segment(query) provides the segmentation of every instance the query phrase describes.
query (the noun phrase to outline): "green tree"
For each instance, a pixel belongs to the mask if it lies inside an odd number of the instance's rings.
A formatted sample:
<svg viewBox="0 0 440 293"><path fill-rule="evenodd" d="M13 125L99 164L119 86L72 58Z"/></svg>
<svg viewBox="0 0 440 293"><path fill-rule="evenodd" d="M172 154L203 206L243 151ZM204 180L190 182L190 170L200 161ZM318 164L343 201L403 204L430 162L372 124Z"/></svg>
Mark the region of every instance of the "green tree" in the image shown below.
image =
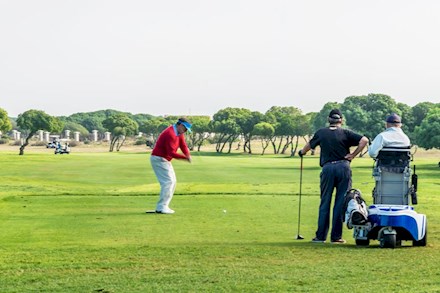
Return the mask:
<svg viewBox="0 0 440 293"><path fill-rule="evenodd" d="M0 132L6 133L12 129L12 125L10 120L8 116L8 114L4 109L0 108Z"/></svg>
<svg viewBox="0 0 440 293"><path fill-rule="evenodd" d="M27 133L24 145L20 146L20 150L19 155L23 155L25 147L29 144L29 141L36 132L40 130L43 130L51 132L60 132L63 127L62 122L57 118L49 115L42 111L38 110L28 110L18 116L17 121L17 125L22 131Z"/></svg>
<svg viewBox="0 0 440 293"><path fill-rule="evenodd" d="M415 140L414 139L414 133L413 135L415 124L415 118L412 114L412 108L406 104L402 103L397 103L397 108L399 109L399 113L401 113L401 116L404 123L402 123L401 127L403 131L407 134L411 141Z"/></svg>
<svg viewBox="0 0 440 293"><path fill-rule="evenodd" d="M230 119L220 120L216 120L216 119L214 114L214 120L211 121L211 126L215 133L216 145L216 152L220 153L223 152L224 148L227 143L229 144L229 148L228 153L231 153L232 143L240 136L240 128L238 124L234 120Z"/></svg>
<svg viewBox="0 0 440 293"><path fill-rule="evenodd" d="M110 147L109 152L113 152L115 145L118 152L124 143L127 136L136 134L138 130L138 124L126 114L122 113L118 113L110 116L103 121L103 126L112 134L112 138L110 143Z"/></svg>
<svg viewBox="0 0 440 293"><path fill-rule="evenodd" d="M155 118L155 116L148 114L135 114L134 116L133 114L131 118L137 122L139 124L137 125L141 125L145 122L154 118Z"/></svg>
<svg viewBox="0 0 440 293"><path fill-rule="evenodd" d="M164 130L173 123L174 119L173 118L173 122L170 118L156 117L149 120L144 120L139 127L139 130L147 135L147 140L146 142L147 146L153 147L155 144L161 132Z"/></svg>
<svg viewBox="0 0 440 293"><path fill-rule="evenodd" d="M252 153L251 144L253 134L253 130L256 124L260 123L264 119L264 115L261 113L257 111L251 111L244 109L242 109L241 114L238 118L237 122L242 130L242 134L244 139L243 151L248 153L250 154Z"/></svg>
<svg viewBox="0 0 440 293"><path fill-rule="evenodd" d="M298 132L297 124L301 118L302 114L301 110L295 107L285 107L273 106L265 113L266 121L276 121L271 123L275 128L275 135L271 141L273 148L275 154L284 153L290 146L292 154L293 150L293 139ZM278 146L276 140L279 139Z"/></svg>
<svg viewBox="0 0 440 293"><path fill-rule="evenodd" d="M294 122L294 134L296 138L295 143L295 144L291 150L291 156L294 156L297 150L298 150L299 140L302 137L307 143L307 141L306 137L310 136L312 132L313 134L312 120L316 115L316 113L308 113L310 114L296 116Z"/></svg>
<svg viewBox="0 0 440 293"><path fill-rule="evenodd" d="M70 122L68 121L64 123L64 126L62 130L63 132L67 130L69 130L73 132L79 132L81 137L88 137L89 133L90 134L88 130L83 126L82 125L75 122Z"/></svg>
<svg viewBox="0 0 440 293"><path fill-rule="evenodd" d="M80 124L86 128L90 133L94 130L98 130L100 132L105 132L106 130L102 123L106 119L111 116L115 114L120 114L122 113L126 115L131 118L133 116L132 114L110 109L105 110L101 110L92 112L80 113L73 114L68 117L66 117L66 121L76 122L76 123Z"/></svg>
<svg viewBox="0 0 440 293"><path fill-rule="evenodd" d="M196 147L198 152L199 151L204 142L210 137L211 131L211 123L210 125L211 120L209 116L192 116L188 117L192 124L192 133L186 135L187 139L189 142L188 146L190 150L194 150Z"/></svg>
<svg viewBox="0 0 440 293"><path fill-rule="evenodd" d="M384 130L384 121L387 116L392 113L395 113L401 116L404 124L406 117L402 117L402 114L402 113L394 99L386 95L380 94L369 94L366 96L351 96L346 98L340 108L344 117L346 126L354 131L362 134L371 139Z"/></svg>
<svg viewBox="0 0 440 293"><path fill-rule="evenodd" d="M314 117L312 121L312 127L313 133L317 131L319 129L327 126L328 124L328 116L331 110L333 109L337 109L341 108L341 104L334 102L327 102L323 107Z"/></svg>
<svg viewBox="0 0 440 293"><path fill-rule="evenodd" d="M304 127L304 135L302 136L306 144L307 143L308 143L313 135L315 131L314 122L316 120L319 113L317 112L310 112L305 115L305 118L308 123ZM311 154L314 155L315 151L316 150L311 150Z"/></svg>
<svg viewBox="0 0 440 293"><path fill-rule="evenodd" d="M405 123L409 129L409 133L407 133L410 138L412 143L418 145L419 145L417 136L415 132L416 127L421 125L423 120L425 119L429 111L434 108L440 106L440 102L439 104L435 104L430 102L421 102L412 107L411 110L412 123L408 123L408 122Z"/></svg>
<svg viewBox="0 0 440 293"><path fill-rule="evenodd" d="M275 129L273 125L267 122L260 122L255 125L252 132L253 136L254 135L261 140L262 151L261 155L264 155L265 151L269 145L272 140L275 133Z"/></svg>
<svg viewBox="0 0 440 293"><path fill-rule="evenodd" d="M415 132L417 139L418 145L422 147L427 149L436 148L440 148L440 106L436 106L436 107L430 110L425 118L420 125L416 127Z"/></svg>
<svg viewBox="0 0 440 293"><path fill-rule="evenodd" d="M226 144L229 145L228 149L228 153L232 152L231 151L233 142L237 140L247 129L243 130L242 126L246 124L246 116L251 113L249 110L241 108L232 108L230 107L223 109L214 114L213 119L211 122L211 126L216 134L216 152L222 152Z"/></svg>
<svg viewBox="0 0 440 293"><path fill-rule="evenodd" d="M425 118L430 110L436 107L440 106L440 103L435 104L431 102L422 102L417 104L411 109L412 111L411 115L413 116L414 120L414 124L410 130L410 131L414 131L416 126L419 126Z"/></svg>

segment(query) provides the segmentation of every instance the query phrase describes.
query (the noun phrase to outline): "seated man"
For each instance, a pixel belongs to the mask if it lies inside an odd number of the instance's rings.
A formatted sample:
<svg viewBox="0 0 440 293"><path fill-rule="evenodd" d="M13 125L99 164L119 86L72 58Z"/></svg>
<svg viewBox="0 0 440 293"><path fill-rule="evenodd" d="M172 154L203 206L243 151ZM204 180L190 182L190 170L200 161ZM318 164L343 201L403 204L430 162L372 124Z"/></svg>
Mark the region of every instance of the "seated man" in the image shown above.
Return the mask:
<svg viewBox="0 0 440 293"><path fill-rule="evenodd" d="M384 148L410 148L410 141L408 137L401 128L401 118L397 114L393 113L386 118L386 130L377 135L374 139L368 150L370 157L375 158L377 157L380 151Z"/></svg>

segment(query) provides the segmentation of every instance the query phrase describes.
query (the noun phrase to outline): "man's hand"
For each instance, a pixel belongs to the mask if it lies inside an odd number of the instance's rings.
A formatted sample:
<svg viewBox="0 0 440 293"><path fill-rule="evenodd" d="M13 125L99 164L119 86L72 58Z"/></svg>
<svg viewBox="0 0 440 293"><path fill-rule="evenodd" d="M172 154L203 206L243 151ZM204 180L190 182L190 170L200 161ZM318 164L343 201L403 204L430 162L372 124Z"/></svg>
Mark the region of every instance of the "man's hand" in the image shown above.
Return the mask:
<svg viewBox="0 0 440 293"><path fill-rule="evenodd" d="M355 157L355 155L354 155L350 153L351 154L347 154L344 158L349 161L352 161Z"/></svg>

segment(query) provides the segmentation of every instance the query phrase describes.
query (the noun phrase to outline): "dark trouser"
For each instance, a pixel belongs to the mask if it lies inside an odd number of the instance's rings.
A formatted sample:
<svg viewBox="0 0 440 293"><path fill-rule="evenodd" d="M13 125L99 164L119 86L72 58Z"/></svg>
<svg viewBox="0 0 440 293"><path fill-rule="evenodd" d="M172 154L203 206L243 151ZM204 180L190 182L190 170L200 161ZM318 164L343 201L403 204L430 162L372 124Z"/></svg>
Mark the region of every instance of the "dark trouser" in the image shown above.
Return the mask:
<svg viewBox="0 0 440 293"><path fill-rule="evenodd" d="M320 178L321 200L319 209L318 228L316 232L316 237L321 240L326 240L330 223L330 207L334 188L336 188L336 195L333 210L332 228L331 235L331 240L337 240L342 237L343 217L344 213L343 208L344 200L346 193L351 187L352 182L351 179L351 174L350 163L347 161L336 161L338 162L328 163L323 166Z"/></svg>

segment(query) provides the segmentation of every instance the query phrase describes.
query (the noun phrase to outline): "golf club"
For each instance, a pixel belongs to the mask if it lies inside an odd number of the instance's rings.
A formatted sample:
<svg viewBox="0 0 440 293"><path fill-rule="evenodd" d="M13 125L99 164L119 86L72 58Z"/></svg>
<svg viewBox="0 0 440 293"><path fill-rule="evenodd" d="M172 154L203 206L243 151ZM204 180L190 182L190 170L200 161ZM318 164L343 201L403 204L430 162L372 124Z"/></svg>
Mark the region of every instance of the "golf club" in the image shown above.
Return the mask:
<svg viewBox="0 0 440 293"><path fill-rule="evenodd" d="M300 156L300 176L299 199L298 218L298 226L297 231L298 231L297 235L296 240L303 240L304 238L304 237L300 235L300 223L301 205L302 187L302 180L303 162L303 156Z"/></svg>

